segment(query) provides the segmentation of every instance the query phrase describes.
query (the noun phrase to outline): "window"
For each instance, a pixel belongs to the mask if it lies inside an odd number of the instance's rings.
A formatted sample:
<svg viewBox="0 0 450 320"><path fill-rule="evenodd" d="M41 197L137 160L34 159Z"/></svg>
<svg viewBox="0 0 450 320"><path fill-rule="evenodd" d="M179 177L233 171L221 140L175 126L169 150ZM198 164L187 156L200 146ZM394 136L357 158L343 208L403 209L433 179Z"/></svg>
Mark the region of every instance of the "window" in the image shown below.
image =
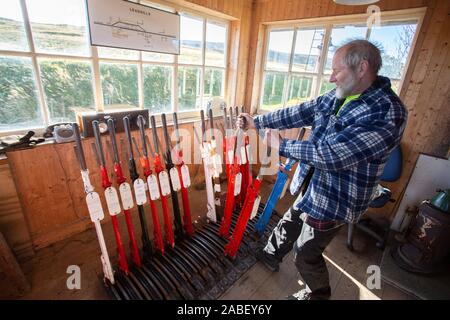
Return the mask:
<svg viewBox="0 0 450 320"><path fill-rule="evenodd" d="M407 57L413 41L417 26L415 21L407 21L403 22L398 22L384 23L378 28L374 28L368 38L375 43L379 44L383 48L382 53L382 57L383 65L380 71L380 74L390 78L394 91L399 92L400 88L400 83L406 64Z"/></svg>
<svg viewBox="0 0 450 320"><path fill-rule="evenodd" d="M189 111L205 107L207 103L211 98L216 97L224 98L225 86L226 60L227 26L208 19L202 19L188 15L181 15L181 53L178 59L179 64L177 77L178 85L178 111Z"/></svg>
<svg viewBox="0 0 450 320"><path fill-rule="evenodd" d="M180 22L180 39L181 37L179 62L183 64L202 64L203 30L203 23L202 19L192 18L193 17L182 15Z"/></svg>
<svg viewBox="0 0 450 320"><path fill-rule="evenodd" d="M90 48L88 43L87 28L84 1L74 0L27 0L26 3L29 21L31 26L34 45L36 52L43 53L49 53L82 56L90 56Z"/></svg>
<svg viewBox="0 0 450 320"><path fill-rule="evenodd" d="M144 107L152 113L170 112L172 104L172 84L173 66L144 65Z"/></svg>
<svg viewBox="0 0 450 320"><path fill-rule="evenodd" d="M152 113L180 111L180 116L198 116L191 112L206 105L209 99L216 97L224 98L225 87L228 23L192 13L180 13L181 42L180 55L90 46L86 15L85 0L1 0L0 5L0 133L41 128L54 123L76 121L76 112L112 110L127 108L146 108ZM169 7L160 8L164 10L175 11Z"/></svg>
<svg viewBox="0 0 450 320"><path fill-rule="evenodd" d="M138 68L137 64L108 63L100 62L100 71L103 96L103 102L106 109L111 109L111 107L117 105L121 108L138 107L139 103L138 98Z"/></svg>
<svg viewBox="0 0 450 320"><path fill-rule="evenodd" d="M315 86L317 82L319 66L319 58L322 50L325 31L323 28L305 28L303 29L281 30L275 30L270 32L263 86L262 109L267 110L274 110L287 105L294 105L308 100L312 97Z"/></svg>
<svg viewBox="0 0 450 320"><path fill-rule="evenodd" d="M94 103L92 81L92 68L90 62L70 60L52 59L38 59L40 72L48 109L49 111L49 118L52 123L74 121L76 112L81 111L88 111L94 109Z"/></svg>
<svg viewBox="0 0 450 320"><path fill-rule="evenodd" d="M205 64L209 66L225 67L225 59L226 39L227 33L226 28L222 25L217 24L213 22L208 22L206 32L206 45L205 60Z"/></svg>
<svg viewBox="0 0 450 320"><path fill-rule="evenodd" d="M322 19L323 23L312 24L287 27L279 27L273 26L268 29L264 68L261 80L261 91L259 100L260 110L269 111L301 103L314 98L334 88L334 84L329 82L332 61L336 49L346 42L356 39L368 39L377 45L381 50L383 62L383 66L379 74L390 78L393 90L399 92L402 78L405 72L408 57L411 51L418 24L424 16L418 11L411 20L411 14L407 17L398 12L387 18L383 17L383 21L381 25L368 28L366 24L366 18L350 17L346 18L345 22L335 23L329 19Z"/></svg>
<svg viewBox="0 0 450 320"><path fill-rule="evenodd" d="M0 130L4 131L9 130L13 130L23 128L30 128L42 126L43 121L37 96L36 88L34 80L35 77L32 66L31 59L24 57L0 57Z"/></svg>
<svg viewBox="0 0 450 320"><path fill-rule="evenodd" d="M350 25L341 25L333 26L331 33L330 38L327 54L326 62L324 70L324 74L331 74L332 59L333 59L335 51L341 46L347 42L351 40L358 39L366 39L367 27L364 25L356 24L358 25Z"/></svg>
<svg viewBox="0 0 450 320"><path fill-rule="evenodd" d="M212 97L223 96L225 77L225 73L224 70L213 68L205 68L204 97Z"/></svg>
<svg viewBox="0 0 450 320"><path fill-rule="evenodd" d="M16 0L3 0L0 12L0 50L25 51L29 51L29 48L26 36L24 24L21 9L20 3Z"/></svg>

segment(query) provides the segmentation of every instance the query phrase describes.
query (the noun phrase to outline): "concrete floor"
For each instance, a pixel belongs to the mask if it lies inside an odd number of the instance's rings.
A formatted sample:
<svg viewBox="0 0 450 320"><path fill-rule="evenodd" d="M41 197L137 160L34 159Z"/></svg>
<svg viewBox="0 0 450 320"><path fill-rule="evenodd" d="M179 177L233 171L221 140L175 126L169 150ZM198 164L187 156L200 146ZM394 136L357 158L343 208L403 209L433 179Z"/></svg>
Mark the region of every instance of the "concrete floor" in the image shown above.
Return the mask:
<svg viewBox="0 0 450 320"><path fill-rule="evenodd" d="M0 299L49 299L53 300L64 299L109 299L99 279L102 272L99 257L100 253L95 232L92 228L84 232L63 241L54 244L37 252L35 257L21 264L24 272L31 285L32 289L24 294L18 295L0 271ZM338 300L343 299L361 300L366 299L413 299L401 291L383 282L380 289L369 290L366 285L368 265L380 265L382 252L376 248L373 241L355 230L355 252L350 252L345 246L347 228L344 227L326 249L325 254L330 274L330 279L332 290L332 299ZM240 300L263 299L278 300L302 288L301 281L296 270L290 253L284 260L279 272L272 273L258 262L248 271L230 288L222 295L221 299L235 299ZM67 278L71 275L66 272L69 265L76 265L80 267L81 273L81 290L68 290L66 284ZM190 192L191 210L194 213L205 209L205 191L191 188ZM287 194L277 205L276 209L281 215L290 205L295 198ZM103 226L106 242L109 248L114 247L113 233L110 223ZM264 184L261 191L263 200L268 198L272 185ZM126 234L125 225L122 215L120 223L124 235ZM138 230L138 217L134 215L134 221ZM110 256L116 255L114 251L110 249ZM114 266L116 261L112 259Z"/></svg>

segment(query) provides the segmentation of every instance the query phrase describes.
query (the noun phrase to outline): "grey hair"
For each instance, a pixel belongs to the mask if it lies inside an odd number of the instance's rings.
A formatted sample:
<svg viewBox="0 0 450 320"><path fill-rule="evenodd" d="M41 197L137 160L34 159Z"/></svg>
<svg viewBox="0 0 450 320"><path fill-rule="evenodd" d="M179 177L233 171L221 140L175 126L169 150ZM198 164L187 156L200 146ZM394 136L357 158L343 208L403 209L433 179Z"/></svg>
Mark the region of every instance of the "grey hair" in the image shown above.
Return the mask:
<svg viewBox="0 0 450 320"><path fill-rule="evenodd" d="M368 62L370 70L376 75L377 75L382 65L382 61L380 49L372 43L366 40L352 40L339 48L338 51L341 50L346 49L344 60L344 64L351 69L355 71L362 61L365 60Z"/></svg>

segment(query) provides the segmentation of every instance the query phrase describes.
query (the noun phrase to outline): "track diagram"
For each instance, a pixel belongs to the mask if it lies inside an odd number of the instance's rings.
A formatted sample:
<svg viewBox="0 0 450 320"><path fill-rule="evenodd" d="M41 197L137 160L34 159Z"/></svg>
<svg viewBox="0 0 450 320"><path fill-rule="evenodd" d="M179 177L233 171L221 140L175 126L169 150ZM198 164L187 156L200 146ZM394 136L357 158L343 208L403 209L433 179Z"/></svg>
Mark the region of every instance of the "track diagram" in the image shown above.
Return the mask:
<svg viewBox="0 0 450 320"><path fill-rule="evenodd" d="M164 53L179 54L180 44L180 16L176 13L167 12L150 7L121 0L87 0L91 45L105 46L128 49L159 52Z"/></svg>
<svg viewBox="0 0 450 320"><path fill-rule="evenodd" d="M152 40L155 36L159 37L161 41L166 41L176 39L175 35L166 34L165 29L160 32L153 32L147 31L141 26L144 24L143 21L137 21L133 22L120 19L120 18L114 21L111 16L108 22L95 21L94 24L106 27L111 28L111 36L119 38L128 38L129 34L127 33L132 32L137 33L138 36L142 36L148 44L151 44Z"/></svg>

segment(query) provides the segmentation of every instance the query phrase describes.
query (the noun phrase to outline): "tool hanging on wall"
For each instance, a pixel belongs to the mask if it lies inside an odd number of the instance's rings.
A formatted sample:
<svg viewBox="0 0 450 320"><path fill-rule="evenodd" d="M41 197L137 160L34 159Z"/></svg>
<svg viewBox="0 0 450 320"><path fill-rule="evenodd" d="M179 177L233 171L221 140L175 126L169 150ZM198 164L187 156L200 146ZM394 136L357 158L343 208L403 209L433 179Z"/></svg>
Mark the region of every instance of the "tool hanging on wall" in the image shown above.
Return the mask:
<svg viewBox="0 0 450 320"><path fill-rule="evenodd" d="M222 172L222 162L219 155L217 151L217 144L214 132L213 112L211 107L208 112L209 117L210 133L210 137L211 139L209 144L211 149L209 153L211 161L213 165L213 170L212 177L214 185L214 201L216 217L216 221L221 221L223 215L223 211L221 203L221 194L220 175Z"/></svg>
<svg viewBox="0 0 450 320"><path fill-rule="evenodd" d="M277 177L276 181L267 201L262 214L260 216L255 226L257 233L261 236L264 232L272 214L274 208L279 199L283 196L287 186L288 186L288 174L291 170L293 165L298 161L292 158L287 158L284 165L280 163L279 169L277 173ZM297 140L302 140L305 133L305 128L301 128L298 135Z"/></svg>
<svg viewBox="0 0 450 320"><path fill-rule="evenodd" d="M241 131L243 130L237 129L231 137L227 137L227 160L230 164L228 171L228 181L227 194L225 203L224 216L223 216L219 232L221 236L228 237L230 228L232 215L235 205L235 198L240 192L242 176L239 169L239 163L238 156L236 151L237 145L237 141L241 136ZM229 124L232 128L232 107L230 107L230 122Z"/></svg>
<svg viewBox="0 0 450 320"><path fill-rule="evenodd" d="M165 139L166 149L164 156L166 167L169 173L170 177L169 181L171 193L173 213L174 217L175 234L176 240L184 238L184 231L183 231L181 215L179 206L178 197L177 191L181 189L181 186L177 170L173 164L171 152L172 152L172 147L171 142L168 131L166 119L166 115L163 113L161 117L163 128L163 134Z"/></svg>
<svg viewBox="0 0 450 320"><path fill-rule="evenodd" d="M115 280L113 271L104 238L100 221L104 220L104 214L98 193L95 192L89 177L89 171L87 167L78 124L71 124L75 134L75 139L76 145L74 146L76 155L80 165L81 173L82 178L86 195L86 200L91 220L94 224L97 236L101 251L101 261L103 268L104 278L113 285L115 284Z"/></svg>
<svg viewBox="0 0 450 320"><path fill-rule="evenodd" d="M138 268L142 265L141 260L136 239L130 210L134 207L134 203L132 195L131 187L127 182L122 170L117 146L115 128L114 120L111 117L107 122L109 135L110 137L113 155L114 169L117 184L119 187L119 192L122 203L124 213L128 231L129 235L129 245L131 253L131 257L133 262Z"/></svg>
<svg viewBox="0 0 450 320"><path fill-rule="evenodd" d="M159 189L157 179L150 168L150 164L148 155L147 142L148 144L147 137L145 134L145 121L144 117L140 115L138 118L138 124L143 154L140 157L140 162L143 172L145 179L147 183L150 197L149 200L152 216L153 225L154 233L154 243L157 250L163 254L164 254L164 246L159 217L155 201L159 199L160 197Z"/></svg>
<svg viewBox="0 0 450 320"><path fill-rule="evenodd" d="M138 211L139 218L141 226L141 233L142 249L144 258L147 258L153 255L153 247L150 240L145 213L144 204L147 204L146 184L144 180L140 179L139 174L137 170L134 154L132 139L130 128L130 120L128 116L123 117L123 123L127 140L128 153L129 154L125 156L128 158L128 165L130 177L133 185L133 188Z"/></svg>
<svg viewBox="0 0 450 320"><path fill-rule="evenodd" d="M225 247L225 254L232 258L235 258L243 237L246 228L249 220L256 216L259 207L260 199L259 193L263 178L265 167L261 167L259 171L258 175L251 185L249 185L247 189L245 198L244 203L234 230L229 242ZM271 155L271 149L268 145L265 159L263 160L263 164L269 163L270 153ZM270 131L266 131L266 138L267 140L271 139L271 135Z"/></svg>
<svg viewBox="0 0 450 320"><path fill-rule="evenodd" d="M172 220L169 211L167 200L167 196L171 193L169 181L169 177L163 166L160 154L159 147L155 117L152 115L150 118L152 128L153 144L155 149L154 152L154 166L157 177L157 179L163 212L164 225L165 231L165 240L168 245L173 248L174 246L174 237L172 225Z"/></svg>
<svg viewBox="0 0 450 320"><path fill-rule="evenodd" d="M174 111L173 116L174 126L174 130L176 138L176 143L175 154L176 152L175 164L178 174L181 187L182 200L183 206L183 214L184 230L188 236L193 236L194 230L192 224L191 213L188 194L188 188L191 183L190 179L189 170L183 159L183 151L181 147L181 141L179 133L177 114Z"/></svg>

